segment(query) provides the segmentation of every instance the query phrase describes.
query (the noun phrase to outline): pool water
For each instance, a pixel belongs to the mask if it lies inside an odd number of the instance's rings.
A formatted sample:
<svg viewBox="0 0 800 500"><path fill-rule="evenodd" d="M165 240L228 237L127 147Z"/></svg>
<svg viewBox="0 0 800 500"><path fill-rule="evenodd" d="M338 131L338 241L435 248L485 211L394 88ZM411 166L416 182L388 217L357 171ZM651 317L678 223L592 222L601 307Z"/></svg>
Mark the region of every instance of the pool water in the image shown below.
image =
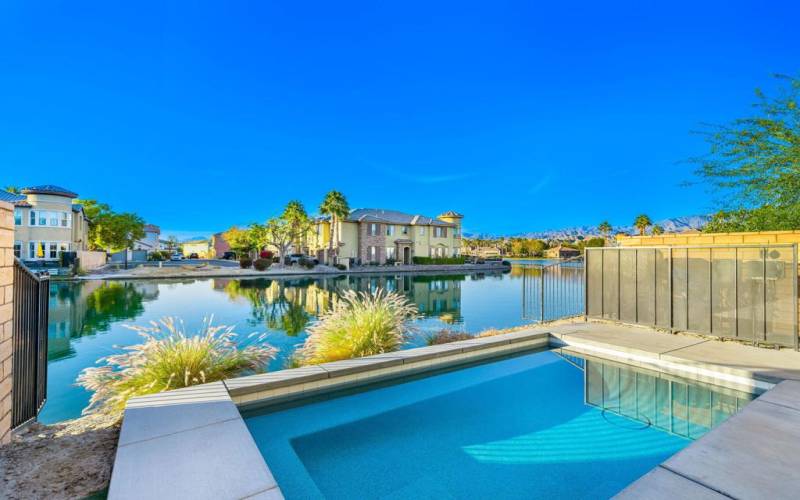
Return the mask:
<svg viewBox="0 0 800 500"><path fill-rule="evenodd" d="M542 351L323 400L308 401L289 408L246 412L243 417L286 498L562 498L608 498L735 412L753 397L747 394L694 383L599 360L560 355L555 351Z"/></svg>

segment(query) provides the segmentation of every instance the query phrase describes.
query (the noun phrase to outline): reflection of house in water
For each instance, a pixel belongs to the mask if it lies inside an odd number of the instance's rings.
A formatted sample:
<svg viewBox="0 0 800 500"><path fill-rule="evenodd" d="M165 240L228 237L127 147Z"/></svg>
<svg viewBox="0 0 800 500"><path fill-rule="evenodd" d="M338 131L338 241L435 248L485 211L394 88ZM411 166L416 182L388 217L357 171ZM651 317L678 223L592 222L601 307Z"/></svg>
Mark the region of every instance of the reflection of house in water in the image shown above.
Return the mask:
<svg viewBox="0 0 800 500"><path fill-rule="evenodd" d="M48 330L48 359L53 360L72 356L71 339L107 332L114 322L133 319L139 316L144 310L142 302L158 298L158 287L157 283L127 282L80 281L75 283L59 282L50 283L50 306Z"/></svg>
<svg viewBox="0 0 800 500"><path fill-rule="evenodd" d="M261 278L252 280L222 279L213 279L213 289L224 290L232 299L247 298L254 307L254 320L261 321L275 314L262 312L268 306L271 311L277 306L288 307L298 307L313 317L317 317L334 306L345 290L368 291L373 292L380 289L401 293L417 304L420 313L428 317L435 317L447 323L453 323L461 320L461 282L467 278L463 275L422 276L418 275L377 275L367 276L351 275L314 279L274 280Z"/></svg>
<svg viewBox="0 0 800 500"><path fill-rule="evenodd" d="M664 374L645 370L634 369L629 366L587 358L584 365L585 403L643 423L686 438L696 439L735 413L754 397L750 394L715 386L700 385Z"/></svg>

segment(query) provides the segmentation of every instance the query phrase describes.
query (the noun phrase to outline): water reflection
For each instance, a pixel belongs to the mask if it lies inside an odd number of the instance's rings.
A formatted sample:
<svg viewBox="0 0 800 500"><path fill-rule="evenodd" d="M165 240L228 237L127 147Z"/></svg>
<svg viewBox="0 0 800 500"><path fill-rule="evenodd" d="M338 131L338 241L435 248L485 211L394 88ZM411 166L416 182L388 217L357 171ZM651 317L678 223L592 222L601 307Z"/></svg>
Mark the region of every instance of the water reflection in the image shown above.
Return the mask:
<svg viewBox="0 0 800 500"><path fill-rule="evenodd" d="M585 400L586 404L638 421L647 426L652 426L685 438L696 439L735 413L754 397L750 394L717 386L703 385L651 371L641 370L625 365L590 358L585 360Z"/></svg>
<svg viewBox="0 0 800 500"><path fill-rule="evenodd" d="M272 330L280 330L290 336L295 336L304 331L310 321L335 306L345 290L374 291L380 288L400 293L416 304L421 315L426 318L435 318L447 324L455 324L461 322L461 283L466 279L466 275L409 275L383 276L344 276L333 278L286 280L255 279L251 280L227 279L213 279L213 289L225 292L232 299L245 299L251 306L250 325L262 324ZM483 279L482 275L474 275L473 280Z"/></svg>
<svg viewBox="0 0 800 500"><path fill-rule="evenodd" d="M71 345L71 339L107 332L112 324L119 321L131 320L141 315L144 310L143 302L158 299L159 292L157 283L83 281L75 283L55 282L50 285L50 307L48 333L48 360L53 360L73 356L74 351Z"/></svg>

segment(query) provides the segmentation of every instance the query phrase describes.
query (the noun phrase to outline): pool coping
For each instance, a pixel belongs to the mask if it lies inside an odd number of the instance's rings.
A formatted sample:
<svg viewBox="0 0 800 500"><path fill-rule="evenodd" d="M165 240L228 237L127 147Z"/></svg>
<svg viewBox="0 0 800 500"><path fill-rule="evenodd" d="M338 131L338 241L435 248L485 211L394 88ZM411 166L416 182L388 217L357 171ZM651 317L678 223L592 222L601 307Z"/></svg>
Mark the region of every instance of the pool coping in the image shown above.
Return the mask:
<svg viewBox="0 0 800 500"><path fill-rule="evenodd" d="M237 378L131 399L126 406L109 491L109 499L148 498L238 499L251 498L283 498L281 490L248 430L240 412L257 407L349 388L547 347L561 348L718 385L765 394L744 408L741 412L693 443L619 493L626 498L652 497L653 492L667 484L684 493L701 489L720 494L707 477L688 479L665 464L676 463L685 468L686 460L673 461L685 453L694 454L721 433L728 433L737 426L727 424L769 395L760 405L795 411L800 424L800 382L777 380L731 366L702 362L682 357L679 349L656 352L588 340L559 332L557 328L532 328L511 333L485 337ZM796 384L796 390L786 390L787 384ZM772 387L783 388L777 393L771 392ZM691 469L703 468L696 463ZM796 447L800 451L800 438Z"/></svg>

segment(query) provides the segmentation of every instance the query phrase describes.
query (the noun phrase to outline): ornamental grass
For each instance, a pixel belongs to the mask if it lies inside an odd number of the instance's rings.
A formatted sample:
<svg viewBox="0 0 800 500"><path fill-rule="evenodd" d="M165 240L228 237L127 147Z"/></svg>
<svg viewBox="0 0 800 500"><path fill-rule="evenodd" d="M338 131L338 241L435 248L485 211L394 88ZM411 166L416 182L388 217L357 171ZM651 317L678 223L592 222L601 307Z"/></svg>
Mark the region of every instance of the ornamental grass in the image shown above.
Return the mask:
<svg viewBox="0 0 800 500"><path fill-rule="evenodd" d="M411 331L410 322L418 317L416 305L400 294L379 289L373 293L365 292L346 291L332 309L325 313L308 329L309 334L303 346L297 352L292 361L292 365L310 365L383 353L397 350L406 342Z"/></svg>
<svg viewBox="0 0 800 500"><path fill-rule="evenodd" d="M125 347L125 352L105 357L98 360L103 366L84 369L78 378L78 384L93 393L88 407L84 409L83 414L104 414L117 419L121 416L127 401L132 397L156 393L224 379L264 370L268 362L275 356L276 350L263 342L264 334L250 334L245 342L248 346L239 346L233 326L212 325L213 317L205 318L199 331L187 335L183 321L170 317L166 317L157 322L150 322L150 326L126 326L138 332L144 339L143 343Z"/></svg>

